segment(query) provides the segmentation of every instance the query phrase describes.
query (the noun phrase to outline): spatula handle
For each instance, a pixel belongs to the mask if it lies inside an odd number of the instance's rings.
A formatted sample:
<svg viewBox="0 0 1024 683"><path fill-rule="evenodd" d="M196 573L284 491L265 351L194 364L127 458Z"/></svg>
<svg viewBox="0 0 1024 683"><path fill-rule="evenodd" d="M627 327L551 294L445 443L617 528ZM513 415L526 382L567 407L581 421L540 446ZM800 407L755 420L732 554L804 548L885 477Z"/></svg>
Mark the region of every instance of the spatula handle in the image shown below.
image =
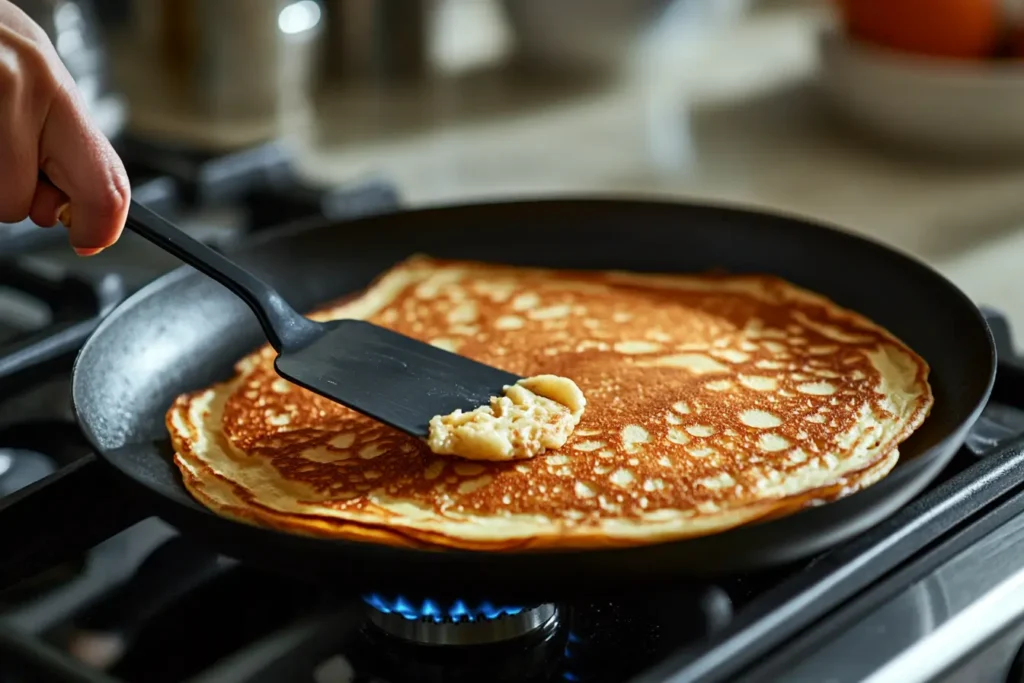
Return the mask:
<svg viewBox="0 0 1024 683"><path fill-rule="evenodd" d="M279 353L303 347L321 333L321 327L294 310L274 288L216 251L196 240L148 208L132 199L125 225L134 232L225 286L243 300L255 313L271 344Z"/></svg>

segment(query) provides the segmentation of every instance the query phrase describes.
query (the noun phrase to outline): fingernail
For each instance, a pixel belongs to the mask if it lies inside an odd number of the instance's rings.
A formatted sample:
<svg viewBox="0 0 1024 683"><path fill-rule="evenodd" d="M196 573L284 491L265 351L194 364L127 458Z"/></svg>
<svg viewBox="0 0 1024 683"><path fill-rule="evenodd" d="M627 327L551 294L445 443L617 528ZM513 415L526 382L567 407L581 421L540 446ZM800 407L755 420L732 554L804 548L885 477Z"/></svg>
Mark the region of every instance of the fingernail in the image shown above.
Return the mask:
<svg viewBox="0 0 1024 683"><path fill-rule="evenodd" d="M85 257L96 255L104 250L104 248L82 248L74 247L74 251L75 251L77 255Z"/></svg>
<svg viewBox="0 0 1024 683"><path fill-rule="evenodd" d="M71 221L71 209L69 203L65 203L58 208L58 220L66 227L70 227Z"/></svg>

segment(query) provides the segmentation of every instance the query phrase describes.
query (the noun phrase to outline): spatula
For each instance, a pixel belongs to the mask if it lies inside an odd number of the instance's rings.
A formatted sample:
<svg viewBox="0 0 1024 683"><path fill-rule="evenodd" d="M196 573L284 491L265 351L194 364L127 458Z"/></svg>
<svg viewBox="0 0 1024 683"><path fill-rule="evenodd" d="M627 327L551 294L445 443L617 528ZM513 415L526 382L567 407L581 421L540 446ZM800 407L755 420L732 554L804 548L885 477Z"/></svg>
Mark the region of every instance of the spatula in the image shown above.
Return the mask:
<svg viewBox="0 0 1024 683"><path fill-rule="evenodd" d="M278 356L274 364L279 376L409 434L422 437L428 435L428 422L434 415L445 415L457 409L469 410L488 403L491 396L501 396L504 387L519 381L519 377L362 320L342 320L320 324L296 312L275 289L218 252L202 244L160 216L132 200L126 224L134 232L224 285L252 308Z"/></svg>

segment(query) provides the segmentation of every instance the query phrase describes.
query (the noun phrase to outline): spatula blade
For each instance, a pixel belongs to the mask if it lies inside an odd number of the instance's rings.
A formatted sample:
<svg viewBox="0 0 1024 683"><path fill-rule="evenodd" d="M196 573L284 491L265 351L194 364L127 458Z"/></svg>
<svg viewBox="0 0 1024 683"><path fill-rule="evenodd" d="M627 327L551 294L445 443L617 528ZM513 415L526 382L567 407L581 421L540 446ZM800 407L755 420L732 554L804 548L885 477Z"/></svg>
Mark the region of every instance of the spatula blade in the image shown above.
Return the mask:
<svg viewBox="0 0 1024 683"><path fill-rule="evenodd" d="M428 434L428 422L434 415L445 415L457 409L470 410L488 403L490 397L502 395L504 387L516 383L520 377L361 320L339 320L327 324L330 330L299 351L288 351L278 356L275 365L278 373L287 380L412 435L424 437Z"/></svg>

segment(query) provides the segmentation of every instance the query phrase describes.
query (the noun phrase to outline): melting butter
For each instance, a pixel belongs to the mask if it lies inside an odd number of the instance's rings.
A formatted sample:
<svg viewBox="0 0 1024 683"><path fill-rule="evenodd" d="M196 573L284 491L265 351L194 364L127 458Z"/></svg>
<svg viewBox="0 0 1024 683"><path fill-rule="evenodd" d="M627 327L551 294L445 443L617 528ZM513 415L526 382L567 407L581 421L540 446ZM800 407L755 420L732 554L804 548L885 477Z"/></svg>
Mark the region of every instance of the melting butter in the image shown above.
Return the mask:
<svg viewBox="0 0 1024 683"><path fill-rule="evenodd" d="M576 428L586 405L584 394L572 380L554 375L541 375L521 380L514 385L503 387L504 396L491 398L489 404L467 412L457 410L449 415L433 417L429 423L428 445L434 454L456 456L471 460L504 461L531 458L548 450L562 447Z"/></svg>

